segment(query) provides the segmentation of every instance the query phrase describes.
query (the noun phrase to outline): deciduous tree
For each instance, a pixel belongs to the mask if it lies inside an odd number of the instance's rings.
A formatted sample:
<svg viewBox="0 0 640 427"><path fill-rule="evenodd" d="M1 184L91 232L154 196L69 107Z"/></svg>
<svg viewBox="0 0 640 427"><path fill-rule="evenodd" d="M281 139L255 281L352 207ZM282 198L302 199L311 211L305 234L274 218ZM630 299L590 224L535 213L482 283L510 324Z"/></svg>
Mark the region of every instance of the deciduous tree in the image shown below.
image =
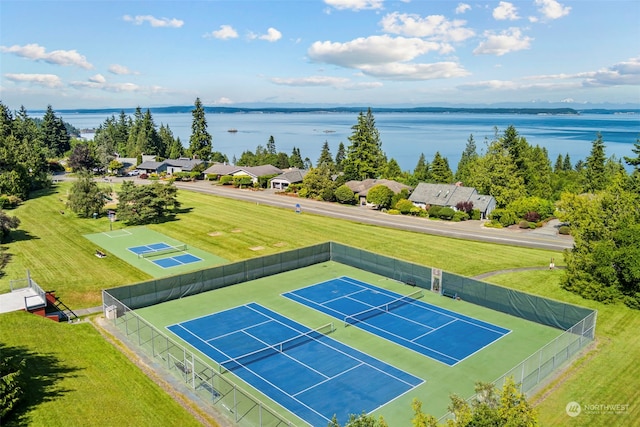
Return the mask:
<svg viewBox="0 0 640 427"><path fill-rule="evenodd" d="M93 180L93 176L91 172L85 170L79 173L78 179L72 185L67 203L70 209L81 217L87 218L91 217L94 213L101 214L104 207L106 192L99 187L97 183Z"/></svg>

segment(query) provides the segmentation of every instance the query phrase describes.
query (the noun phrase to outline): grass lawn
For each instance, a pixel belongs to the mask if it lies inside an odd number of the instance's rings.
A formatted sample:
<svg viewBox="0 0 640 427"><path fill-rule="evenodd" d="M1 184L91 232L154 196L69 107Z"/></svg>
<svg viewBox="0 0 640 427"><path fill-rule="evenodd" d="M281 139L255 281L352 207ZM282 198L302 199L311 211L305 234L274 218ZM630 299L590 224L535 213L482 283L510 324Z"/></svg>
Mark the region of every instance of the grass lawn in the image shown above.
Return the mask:
<svg viewBox="0 0 640 427"><path fill-rule="evenodd" d="M27 361L26 373L29 386L26 392L25 405L18 410L19 418L1 422L5 426L199 426L200 422L134 364L120 351L104 338L89 321L73 324L58 323L23 312L17 312L0 315L0 341L3 353L16 355ZM203 419L213 424L211 417Z"/></svg>
<svg viewBox="0 0 640 427"><path fill-rule="evenodd" d="M179 191L182 209L176 220L150 226L154 230L231 261L269 254L331 240L387 255L469 276L502 269L548 265L549 258L554 257L557 265L562 265L562 254L557 252L451 239L355 223L211 196L199 193ZM24 416L29 425L91 424L91 420L102 420L101 425L131 425L131 419L138 425L187 425L194 421L189 413L173 404L171 398L149 380L89 324L61 325L21 313L0 315L0 342L36 357L46 357L71 371L54 375ZM634 425L640 417L639 365L636 361L640 355L640 313L621 306L607 306L587 301L559 289L558 282L561 269L494 275L489 281L549 297L598 309L597 345L537 398L542 425ZM8 213L21 219L20 230L12 233L13 241L4 246L13 257L0 281L0 292L9 291L9 279L24 278L26 268L43 288L54 291L72 309L101 305L101 289L151 279L148 275L114 256L101 259L94 256L95 245L81 236L109 230L108 219L79 219L69 211L61 214L70 184L63 184ZM624 414L582 414L574 418L566 416L565 407L571 400L586 405L630 405ZM123 413L126 422L104 422L105 413ZM122 380L124 388L99 373L106 371ZM136 378L136 385L127 383L127 378ZM134 389L141 404L132 400ZM61 395L52 400L48 392ZM59 414L60 418L52 421L51 414ZM123 226L114 222L114 229ZM104 404L95 404L104 397Z"/></svg>

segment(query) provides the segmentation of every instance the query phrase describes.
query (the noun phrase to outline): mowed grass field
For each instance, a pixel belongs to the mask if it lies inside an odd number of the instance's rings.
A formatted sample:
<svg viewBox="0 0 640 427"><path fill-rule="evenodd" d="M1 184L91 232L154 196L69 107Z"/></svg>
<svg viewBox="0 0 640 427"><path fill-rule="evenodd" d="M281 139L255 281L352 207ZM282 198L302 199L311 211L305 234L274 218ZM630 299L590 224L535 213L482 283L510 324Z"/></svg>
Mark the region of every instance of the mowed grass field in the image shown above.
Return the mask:
<svg viewBox="0 0 640 427"><path fill-rule="evenodd" d="M184 191L178 194L184 208L175 220L148 227L228 260L234 261L331 240L468 276L497 270L546 265L550 257L555 257L557 266L562 264L562 253L445 238L349 222ZM87 322L77 325L58 324L21 313L0 315L0 342L35 355L46 355L67 367L60 375L40 379L35 398L22 415L29 425L123 425L132 423L110 421L110 413L132 414L142 412L135 425L159 425L153 416L145 416L145 411L163 414L163 425L185 425L196 422L190 412L172 403L172 399L150 381L135 390L139 401L135 403L127 386L119 387L113 384L113 376L131 377L141 384L146 376L101 336L99 331ZM561 270L542 270L493 276L487 281L598 309L597 343L587 353L546 389L534 397L543 425L635 425L640 416L640 393L638 389L640 345L640 313L619 305L607 306L581 299L559 288ZM11 233L15 240L4 246L13 257L0 281L0 292L9 291L9 280L24 277L26 268L43 288L54 291L72 309L101 305L101 289L151 279L148 275L113 256L102 259L95 257L95 245L81 236L109 230L108 219L80 219L66 210L64 203L70 184L64 184L34 198L8 214L20 217L21 230ZM564 408L571 400L586 405L630 405L622 414L584 413L574 418L568 417ZM86 368L91 365L108 366L111 377ZM95 404L106 391L114 395L102 405ZM57 390L64 390L64 400L47 398ZM60 418L47 416L52 407L59 408ZM120 357L121 363L110 363ZM115 222L114 229L123 225Z"/></svg>

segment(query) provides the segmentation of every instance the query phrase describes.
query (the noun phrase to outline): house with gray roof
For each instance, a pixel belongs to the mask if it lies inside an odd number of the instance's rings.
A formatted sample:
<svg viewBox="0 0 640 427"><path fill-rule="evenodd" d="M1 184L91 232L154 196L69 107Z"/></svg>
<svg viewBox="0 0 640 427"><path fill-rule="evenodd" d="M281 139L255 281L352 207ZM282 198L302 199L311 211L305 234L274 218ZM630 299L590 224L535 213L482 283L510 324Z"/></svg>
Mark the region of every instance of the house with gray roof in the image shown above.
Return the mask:
<svg viewBox="0 0 640 427"><path fill-rule="evenodd" d="M180 158L178 159L168 159L161 162L153 161L151 160L143 162L137 166L137 169L146 173L155 173L159 174L163 172L170 175L180 172L192 172L196 166L202 164L204 160L185 158Z"/></svg>
<svg viewBox="0 0 640 427"><path fill-rule="evenodd" d="M222 176L226 175L235 176L249 176L254 184L258 182L258 178L262 176L275 175L282 174L282 170L272 165L250 166L237 166L217 163L211 166L204 171L205 177L208 179L218 179Z"/></svg>
<svg viewBox="0 0 640 427"><path fill-rule="evenodd" d="M495 198L491 196L479 194L475 188L471 187L466 187L455 184L441 184L419 183L408 199L416 206L426 209L432 206L436 206L449 207L455 209L458 204L462 202L472 202L473 208L479 210L483 219L487 219L491 212L496 206Z"/></svg>
<svg viewBox="0 0 640 427"><path fill-rule="evenodd" d="M294 168L294 169L287 170L283 173L273 178L270 182L270 189L286 190L291 184L301 183L308 171Z"/></svg>
<svg viewBox="0 0 640 427"><path fill-rule="evenodd" d="M345 185L351 189L359 200L359 204L363 206L365 205L369 205L366 200L367 199L367 195L370 189L378 185L384 185L396 194L400 193L404 189L411 191L412 187L392 180L382 179L365 179L367 180L359 181L355 180L346 182Z"/></svg>

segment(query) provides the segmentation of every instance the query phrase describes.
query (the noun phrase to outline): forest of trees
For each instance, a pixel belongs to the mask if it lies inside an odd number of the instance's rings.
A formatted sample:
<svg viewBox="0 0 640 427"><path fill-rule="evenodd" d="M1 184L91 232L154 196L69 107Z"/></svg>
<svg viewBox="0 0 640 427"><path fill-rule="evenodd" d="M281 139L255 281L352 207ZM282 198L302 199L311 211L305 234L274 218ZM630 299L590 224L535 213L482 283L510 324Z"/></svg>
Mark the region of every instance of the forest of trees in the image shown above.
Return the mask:
<svg viewBox="0 0 640 427"><path fill-rule="evenodd" d="M640 307L640 139L635 143L631 155L620 159L606 156L606 146L600 134L594 135L590 155L585 159L571 159L568 154L559 156L552 162L545 148L531 145L512 125L503 130L496 129L494 138L479 148L472 134L468 139L456 168L452 169L447 158L436 152L431 160L420 152L414 171L403 171L395 159L386 157L372 110L359 113L346 146L341 142L334 157L326 140L315 164L295 146L290 154L278 152L274 136L253 151L246 151L232 163L244 166L271 164L282 169L293 167L308 170L303 182L291 187L299 196L343 203L355 203L353 192L343 184L350 180L373 178L391 179L413 187L421 182L457 183L476 188L479 193L493 196L498 204L489 222L494 226L508 226L519 223L535 227L551 217L559 218L574 238L574 248L565 254L567 267L562 286L585 297L607 302L623 301L631 307ZM105 171L117 165L117 156L140 158L143 153L154 155L157 160L187 156L211 162L229 162L225 155L214 150L202 103L197 98L192 111L192 132L187 149L166 124L156 125L150 111L137 108L131 118L122 112L105 120L96 131L94 139L89 141L73 138L71 128L48 106L43 119L31 119L23 107L14 112L0 102L0 208L12 208L27 198L31 191L51 186L51 175L63 161L72 171ZM411 207L407 201L408 193L393 195L381 188L370 192L377 204L399 213L428 216L430 211ZM69 200L80 215L100 211L96 206L76 206L84 200L95 200L96 194ZM473 206L460 206L446 214L447 219L463 220L473 216ZM157 212L166 212L166 206L172 206L171 200L162 202L164 194L148 195L159 203ZM17 223L5 214L5 228ZM86 182L83 192L97 192L93 186Z"/></svg>

